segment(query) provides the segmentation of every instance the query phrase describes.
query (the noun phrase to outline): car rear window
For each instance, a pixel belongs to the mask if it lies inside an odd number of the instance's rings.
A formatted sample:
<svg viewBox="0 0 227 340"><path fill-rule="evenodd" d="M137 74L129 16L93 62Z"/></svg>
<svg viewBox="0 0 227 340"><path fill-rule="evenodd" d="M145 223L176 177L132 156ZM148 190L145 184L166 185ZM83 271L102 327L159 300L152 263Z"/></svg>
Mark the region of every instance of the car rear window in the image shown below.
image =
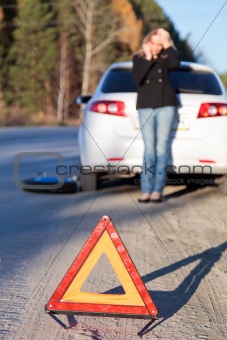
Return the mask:
<svg viewBox="0 0 227 340"><path fill-rule="evenodd" d="M222 90L216 77L212 72L205 71L193 70L189 67L183 67L176 70L170 72L170 76L173 85L177 93L186 93L201 94L220 95L222 94Z"/></svg>
<svg viewBox="0 0 227 340"><path fill-rule="evenodd" d="M222 95L222 90L218 81L215 76L212 72L205 71L193 70L189 67L182 67L178 69L170 72L170 76L174 87L176 92L179 93L207 94L216 95ZM107 75L102 85L101 91L105 93L124 92L137 92L137 86L133 80L132 75L132 70L128 68L113 68Z"/></svg>
<svg viewBox="0 0 227 340"><path fill-rule="evenodd" d="M107 75L102 86L101 91L105 93L124 92L137 92L137 86L133 80L132 75L132 71L131 69L119 68L115 68L110 71Z"/></svg>

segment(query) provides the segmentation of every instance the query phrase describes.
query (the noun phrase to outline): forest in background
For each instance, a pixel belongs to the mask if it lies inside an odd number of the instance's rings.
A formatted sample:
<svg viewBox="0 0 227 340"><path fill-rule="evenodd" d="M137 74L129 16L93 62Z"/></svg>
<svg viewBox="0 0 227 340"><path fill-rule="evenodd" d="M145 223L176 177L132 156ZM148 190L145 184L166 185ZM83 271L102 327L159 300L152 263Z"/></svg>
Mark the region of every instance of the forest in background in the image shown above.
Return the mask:
<svg viewBox="0 0 227 340"><path fill-rule="evenodd" d="M47 124L55 124L80 123L80 111L74 100L80 94L92 94L105 69L113 62L130 60L139 47L143 36L156 27L163 27L169 31L179 52L181 60L190 61L199 61L201 56L193 51L188 41L189 37L182 39L171 20L154 0L47 0L2 0L0 6L0 125ZM227 79L223 74L223 80Z"/></svg>

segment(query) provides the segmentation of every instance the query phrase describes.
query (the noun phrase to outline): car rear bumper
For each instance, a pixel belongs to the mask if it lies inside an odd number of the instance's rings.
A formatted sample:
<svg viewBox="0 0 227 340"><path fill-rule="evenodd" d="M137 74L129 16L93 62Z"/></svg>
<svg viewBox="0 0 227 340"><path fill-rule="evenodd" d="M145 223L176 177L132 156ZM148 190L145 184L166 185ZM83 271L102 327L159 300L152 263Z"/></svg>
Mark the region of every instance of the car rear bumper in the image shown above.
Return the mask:
<svg viewBox="0 0 227 340"><path fill-rule="evenodd" d="M105 125L97 127L96 125L81 126L79 133L79 147L80 151L81 165L89 171L98 172L113 172L135 174L142 172L143 152L143 142L140 133L133 138L129 137L118 136L111 124L109 126ZM217 135L211 134L205 138L197 139L183 139L177 138L173 141L172 150L173 161L172 172L179 174L185 174L189 173L200 174L227 174L227 135L223 131ZM211 147L211 139L213 142Z"/></svg>

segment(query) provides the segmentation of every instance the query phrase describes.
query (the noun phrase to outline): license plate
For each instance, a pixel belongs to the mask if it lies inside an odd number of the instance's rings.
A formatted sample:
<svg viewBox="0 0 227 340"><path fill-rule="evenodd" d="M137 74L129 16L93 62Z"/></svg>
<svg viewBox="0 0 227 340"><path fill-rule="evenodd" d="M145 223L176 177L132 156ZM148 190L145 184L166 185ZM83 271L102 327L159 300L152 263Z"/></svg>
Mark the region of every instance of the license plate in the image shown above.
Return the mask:
<svg viewBox="0 0 227 340"><path fill-rule="evenodd" d="M180 118L180 120L177 126L174 130L181 131L188 131L190 127L190 122L188 118Z"/></svg>
<svg viewBox="0 0 227 340"><path fill-rule="evenodd" d="M188 131L190 127L190 120L187 118L181 118L177 126L176 126L171 129L174 131ZM139 118L138 117L134 117L134 125L136 130L140 130Z"/></svg>

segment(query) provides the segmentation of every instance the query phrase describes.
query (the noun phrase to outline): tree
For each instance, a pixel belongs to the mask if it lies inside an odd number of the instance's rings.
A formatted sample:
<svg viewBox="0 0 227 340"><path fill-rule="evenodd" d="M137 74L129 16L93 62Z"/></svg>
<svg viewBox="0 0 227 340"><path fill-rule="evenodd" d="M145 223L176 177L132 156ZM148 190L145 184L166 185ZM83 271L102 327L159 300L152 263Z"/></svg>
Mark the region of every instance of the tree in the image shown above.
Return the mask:
<svg viewBox="0 0 227 340"><path fill-rule="evenodd" d="M50 84L51 78L51 72L55 63L56 57L56 28L51 26L51 21L53 17L53 12L48 4L38 0L22 0L19 6L18 15L15 21L16 28L13 33L14 43L10 50L9 55L11 64L8 81L8 88L5 94L8 103L12 103L21 107L30 114L40 111L48 112L51 109L50 104L50 96L51 88Z"/></svg>
<svg viewBox="0 0 227 340"><path fill-rule="evenodd" d="M157 27L162 27L166 29L168 24L168 20L163 11L161 7L153 0L130 0L134 8L136 14L138 18L143 20L143 35L145 35L151 30Z"/></svg>
<svg viewBox="0 0 227 340"><path fill-rule="evenodd" d="M95 80L94 84L98 82L97 72L103 73L108 63L112 62L117 54L117 49L122 47L122 43L127 46L127 55L130 55L137 47L139 43L142 24L137 19L129 0L123 0L119 1L115 0L108 2L105 0L73 0L72 2L75 15L74 20L74 44L77 57L82 66L82 93L88 93L93 90L92 81L95 76Z"/></svg>
<svg viewBox="0 0 227 340"><path fill-rule="evenodd" d="M127 44L131 52L135 52L138 48L141 40L142 25L142 20L138 20L135 13L132 5L129 0L112 0L113 8L113 9L117 14L119 16L119 20L121 29L119 31L118 37L118 41L122 43Z"/></svg>
<svg viewBox="0 0 227 340"><path fill-rule="evenodd" d="M81 64L82 74L82 93L87 93L90 91L89 84L90 75L93 70L92 59L116 38L116 21L111 11L110 4L104 0L73 0L72 4L74 12L74 17L73 26L71 30L71 33L75 48L75 52L78 60ZM107 12L109 16L105 16Z"/></svg>
<svg viewBox="0 0 227 340"><path fill-rule="evenodd" d="M7 82L7 78L8 70L9 66L7 60L8 56L8 52L13 42L13 38L12 33L14 29L13 20L15 17L17 13L16 8L16 0L2 0L0 6L0 68L1 72L0 83L0 87L3 91L5 87Z"/></svg>

